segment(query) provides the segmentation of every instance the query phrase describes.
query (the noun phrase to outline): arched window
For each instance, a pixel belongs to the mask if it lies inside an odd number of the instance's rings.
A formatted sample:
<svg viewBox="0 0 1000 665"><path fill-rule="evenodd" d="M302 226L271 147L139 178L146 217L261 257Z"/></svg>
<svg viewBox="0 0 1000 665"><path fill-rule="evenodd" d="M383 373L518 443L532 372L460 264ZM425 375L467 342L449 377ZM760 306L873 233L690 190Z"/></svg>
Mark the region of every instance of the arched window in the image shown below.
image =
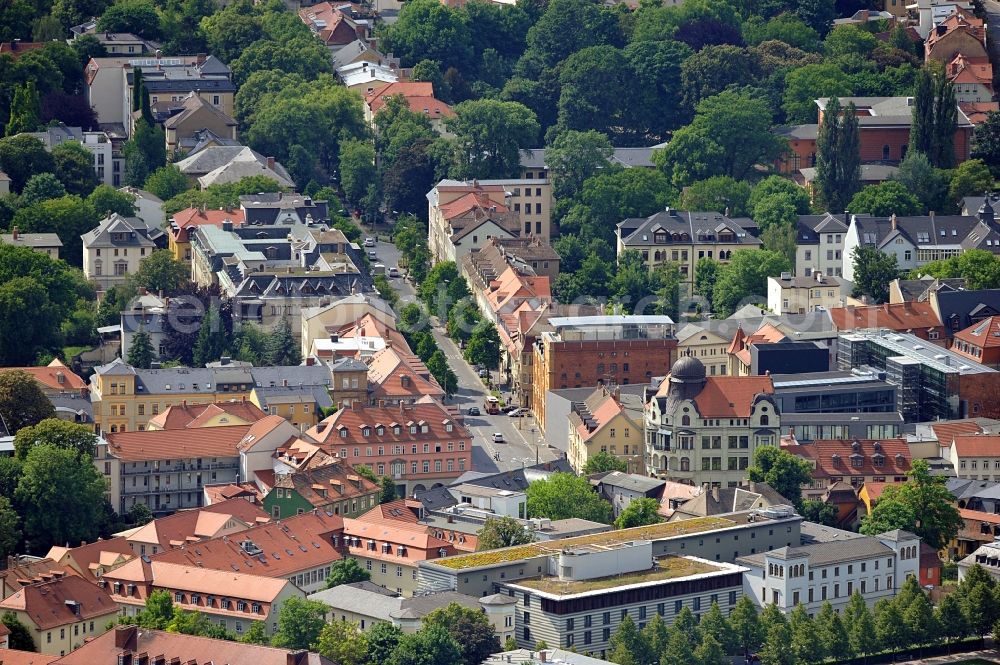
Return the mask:
<svg viewBox="0 0 1000 665"><path fill-rule="evenodd" d="M680 471L690 471L690 460L686 457L682 457L680 460Z"/></svg>
<svg viewBox="0 0 1000 665"><path fill-rule="evenodd" d="M763 414L760 418L760 424L763 426L767 426L769 423L769 416Z"/></svg>
<svg viewBox="0 0 1000 665"><path fill-rule="evenodd" d="M690 416L686 415L683 415L681 421L682 426L690 426L691 422L690 421Z"/></svg>
<svg viewBox="0 0 1000 665"><path fill-rule="evenodd" d="M890 158L890 147L888 144L884 145L883 144L882 153L882 159L885 160L889 160Z"/></svg>

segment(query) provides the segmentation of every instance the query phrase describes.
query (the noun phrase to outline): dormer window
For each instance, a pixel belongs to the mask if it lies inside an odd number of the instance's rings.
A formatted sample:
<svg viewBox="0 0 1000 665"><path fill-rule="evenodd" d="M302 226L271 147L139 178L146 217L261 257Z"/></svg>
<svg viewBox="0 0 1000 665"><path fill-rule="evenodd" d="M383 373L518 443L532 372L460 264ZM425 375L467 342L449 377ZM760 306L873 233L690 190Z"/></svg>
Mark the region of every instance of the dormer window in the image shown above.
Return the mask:
<svg viewBox="0 0 1000 665"><path fill-rule="evenodd" d="M385 434L385 430L384 426L380 425L376 427L376 435L378 436L382 436Z"/></svg>
<svg viewBox="0 0 1000 665"><path fill-rule="evenodd" d="M445 424L445 431L448 432L452 432L453 430L453 424L449 422Z"/></svg>
<svg viewBox="0 0 1000 665"><path fill-rule="evenodd" d="M397 425L393 425L393 434L396 435L400 435L401 433L401 426Z"/></svg>
<svg viewBox="0 0 1000 665"><path fill-rule="evenodd" d="M362 436L367 437L369 437L371 433L371 429L367 426L363 426L365 427L362 427Z"/></svg>
<svg viewBox="0 0 1000 665"><path fill-rule="evenodd" d="M345 427L341 427L340 429L339 427L339 434L341 438L347 438L348 432L346 428Z"/></svg>
<svg viewBox="0 0 1000 665"><path fill-rule="evenodd" d="M417 433L417 427L414 423L409 426L409 434L413 434Z"/></svg>

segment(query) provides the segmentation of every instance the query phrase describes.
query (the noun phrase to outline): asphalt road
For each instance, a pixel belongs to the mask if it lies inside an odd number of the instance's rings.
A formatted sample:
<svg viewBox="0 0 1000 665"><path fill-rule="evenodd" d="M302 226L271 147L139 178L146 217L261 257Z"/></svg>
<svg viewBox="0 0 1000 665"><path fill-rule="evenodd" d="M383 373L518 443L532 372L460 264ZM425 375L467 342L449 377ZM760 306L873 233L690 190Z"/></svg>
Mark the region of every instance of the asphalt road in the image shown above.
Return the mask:
<svg viewBox="0 0 1000 665"><path fill-rule="evenodd" d="M471 406L479 406L482 416L466 416L465 423L473 435L473 470L486 472L518 468L531 465L538 461L549 461L560 457L559 451L549 448L542 439L533 417L513 418L503 414L493 415L486 414L483 404L489 392L475 370L464 359L459 348L445 333L442 327L438 326L431 331L458 379L458 393L447 400L448 404L459 407L464 415ZM377 242L375 250L378 262L388 267L398 266L399 252L391 243ZM402 277L389 280L398 293L402 304L415 301L416 295L413 286ZM493 434L498 432L503 435L504 443L493 443ZM500 460L494 459L498 453Z"/></svg>

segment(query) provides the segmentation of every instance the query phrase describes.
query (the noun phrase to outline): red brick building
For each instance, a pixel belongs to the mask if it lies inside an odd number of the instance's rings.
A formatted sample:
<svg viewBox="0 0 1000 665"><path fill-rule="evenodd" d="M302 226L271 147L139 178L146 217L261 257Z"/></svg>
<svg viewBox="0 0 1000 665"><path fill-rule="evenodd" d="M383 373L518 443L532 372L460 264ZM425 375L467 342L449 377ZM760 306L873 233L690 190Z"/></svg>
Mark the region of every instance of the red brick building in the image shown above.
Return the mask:
<svg viewBox="0 0 1000 665"><path fill-rule="evenodd" d="M328 454L348 460L352 465L365 464L380 476L389 475L397 482L397 490L408 496L423 490L445 485L472 468L472 435L457 417L432 399L411 404L402 404L392 407L368 407L356 404L338 411L307 431Z"/></svg>
<svg viewBox="0 0 1000 665"><path fill-rule="evenodd" d="M846 97L839 100L842 107L854 103L859 121L860 155L862 163L897 163L902 160L908 147L912 113L913 97ZM813 165L817 154L816 137L819 125L796 125L779 131L789 142L789 154L778 164L782 172L795 173L800 168ZM954 141L955 166L969 159L973 124L960 107ZM819 110L819 122L821 125L828 98L816 99Z"/></svg>
<svg viewBox="0 0 1000 665"><path fill-rule="evenodd" d="M538 422L544 422L546 394L549 390L615 384L645 383L655 376L664 376L668 374L676 356L677 339L674 335L674 324L668 317L650 316L581 316L577 317L552 317L549 322L554 330L543 333L533 346L532 369L531 408Z"/></svg>

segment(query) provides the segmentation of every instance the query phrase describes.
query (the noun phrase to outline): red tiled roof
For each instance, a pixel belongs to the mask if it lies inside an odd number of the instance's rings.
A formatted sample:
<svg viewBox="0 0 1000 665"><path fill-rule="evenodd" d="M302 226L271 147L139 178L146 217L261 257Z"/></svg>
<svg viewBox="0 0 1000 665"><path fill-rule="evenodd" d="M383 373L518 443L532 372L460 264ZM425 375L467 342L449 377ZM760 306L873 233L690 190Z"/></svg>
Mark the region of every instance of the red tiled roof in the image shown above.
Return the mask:
<svg viewBox="0 0 1000 665"><path fill-rule="evenodd" d="M251 402L245 400L207 404L190 404L184 403L171 406L159 414L150 419L149 424L154 427L164 430L174 430L188 428L199 428L211 419L226 414L250 423L263 419L267 415Z"/></svg>
<svg viewBox="0 0 1000 665"><path fill-rule="evenodd" d="M753 399L760 394L773 394L773 384L770 376L715 376L706 378L706 382L703 388L694 399L698 412L702 417L711 418L737 417L746 418L750 416ZM666 395L670 387L669 381L663 381L657 396Z"/></svg>
<svg viewBox="0 0 1000 665"><path fill-rule="evenodd" d="M318 511L313 511L251 528L231 537L227 536L210 539L154 555L151 561L180 564L208 569L236 572L266 577L283 577L338 560L342 557L332 545L328 535L343 529L344 519ZM242 549L240 543L247 540L252 541L263 553L252 556Z"/></svg>
<svg viewBox="0 0 1000 665"><path fill-rule="evenodd" d="M508 209L505 205L495 202L491 199L482 191L472 191L454 200L439 206L439 210L443 218L447 220L457 217L477 208L479 209L488 210L495 207L497 213L507 213Z"/></svg>
<svg viewBox="0 0 1000 665"><path fill-rule="evenodd" d="M373 354L369 362L368 378L372 385L372 394L374 398L417 398L428 395L439 399L445 395L444 391L430 373L419 357L406 351L392 347L387 347Z"/></svg>
<svg viewBox="0 0 1000 665"><path fill-rule="evenodd" d="M211 505L215 505L231 499L240 498L240 500L246 500L242 497L253 496L254 502L259 503L262 498L259 488L252 483L240 483L236 484L227 484L207 485L203 486L203 490Z"/></svg>
<svg viewBox="0 0 1000 665"><path fill-rule="evenodd" d="M87 383L78 375L56 358L46 366L40 367L12 367L0 368L0 372L20 370L30 374L44 389L60 392L70 391L77 392L87 388Z"/></svg>
<svg viewBox="0 0 1000 665"><path fill-rule="evenodd" d="M207 428L174 430L153 430L130 432L109 433L105 435L110 453L121 460L128 461L138 461L211 457L235 457L239 455L237 446L248 432L251 426L247 425L238 425Z"/></svg>
<svg viewBox="0 0 1000 665"><path fill-rule="evenodd" d="M996 102L960 102L959 106L973 125L978 125L986 121L990 112L995 112L1000 111L1000 103Z"/></svg>
<svg viewBox="0 0 1000 665"><path fill-rule="evenodd" d="M342 446L364 444L389 444L419 442L470 440L471 433L437 402L426 402L392 408L358 406L340 409L306 433L328 448L338 448ZM363 436L363 426L369 427L369 436ZM454 426L451 432L446 431L446 422ZM380 424L384 429L383 434L379 436L377 428ZM410 433L410 424L416 425L416 433ZM393 433L393 425L399 425L399 434ZM425 434L421 430L422 423L428 430ZM346 436L339 435L341 430L346 431Z"/></svg>
<svg viewBox="0 0 1000 665"><path fill-rule="evenodd" d="M42 631L86 620L95 619L117 613L118 609L109 594L95 584L75 576L67 576L55 580L39 583L24 587L8 598L0 602L0 612L7 611L24 612ZM79 614L75 613L71 605L67 605L67 601L74 601L79 604ZM0 662L4 658L0 650Z"/></svg>
<svg viewBox="0 0 1000 665"><path fill-rule="evenodd" d="M141 629L134 626L120 626L90 641L71 653L55 661L55 665L106 665L119 662L120 655L163 655L167 663L182 663L186 665L205 665L209 663L232 665L333 665L331 661L316 654L301 654L297 656L290 650L232 641L207 638L157 630ZM123 647L116 647L116 641L123 643Z"/></svg>
<svg viewBox="0 0 1000 665"><path fill-rule="evenodd" d="M339 501L366 496L379 492L381 486L356 473L353 467L339 459L320 467L306 469L287 474L277 474L275 487L293 489L304 499L317 508L322 508Z"/></svg>
<svg viewBox="0 0 1000 665"><path fill-rule="evenodd" d="M853 306L832 308L828 310L835 326L841 331L868 328L886 328L896 331L937 328L943 326L930 302L907 302L903 303L857 307Z"/></svg>
<svg viewBox="0 0 1000 665"><path fill-rule="evenodd" d="M60 658L58 656L48 655L32 652L9 649L5 649L0 652L0 665L47 665L54 662Z"/></svg>
<svg viewBox="0 0 1000 665"><path fill-rule="evenodd" d="M970 435L956 435L953 440L953 444L959 457L1000 457L1000 435L968 434Z"/></svg>
<svg viewBox="0 0 1000 665"><path fill-rule="evenodd" d="M992 316L955 333L954 334L954 339L963 341L980 348L1000 347L1000 316Z"/></svg>
<svg viewBox="0 0 1000 665"><path fill-rule="evenodd" d="M26 52L43 48L46 42L28 42L18 41L16 42L0 42L0 55L8 54L17 59Z"/></svg>
<svg viewBox="0 0 1000 665"><path fill-rule="evenodd" d="M964 509L959 509L960 514L963 519L975 521L984 522L991 524L996 524L1000 525L1000 515L987 512Z"/></svg>
<svg viewBox="0 0 1000 665"><path fill-rule="evenodd" d="M269 520L268 514L259 506L242 499L234 498L197 509L180 511L171 515L153 520L127 538L131 542L158 543L164 550L201 538L214 536L222 526L218 521L225 522L231 517L252 526L263 520ZM206 532L210 525L202 518L207 515L218 516L218 520L211 520L211 532Z"/></svg>
<svg viewBox="0 0 1000 665"><path fill-rule="evenodd" d="M956 6L955 11L931 30L926 39L925 46L926 52L930 53L938 43L951 33L958 31L966 32L972 36L985 47L986 32L983 21L970 12Z"/></svg>
<svg viewBox="0 0 1000 665"><path fill-rule="evenodd" d="M94 571L106 563L109 554L113 556L120 555L127 559L134 558L134 553L125 537L117 537L110 539L81 544L77 547L69 548L57 546L51 547L46 557L54 561L68 563L72 560L79 568L79 573L95 579Z"/></svg>
<svg viewBox="0 0 1000 665"><path fill-rule="evenodd" d="M363 521L373 521L386 520L396 522L404 522L416 524L418 520L417 508L410 505L405 499L398 499L391 502L379 505L356 518Z"/></svg>
<svg viewBox="0 0 1000 665"><path fill-rule="evenodd" d="M365 100L373 114L377 114L385 105L389 97L396 96L403 96L412 112L425 115L430 118L442 118L456 116L450 106L434 97L432 82L392 82L384 85L367 94Z"/></svg>
<svg viewBox="0 0 1000 665"><path fill-rule="evenodd" d="M42 581L41 575L65 575L65 570L58 565L55 561L49 558L36 561L15 562L14 565L0 571L0 589L6 586L9 590L23 585L18 581Z"/></svg>
<svg viewBox="0 0 1000 665"><path fill-rule="evenodd" d="M968 419L966 420L946 421L941 423L937 423L930 426L937 438L939 444L946 446L950 446L954 437L958 435L979 433L983 431L981 427L975 420Z"/></svg>
<svg viewBox="0 0 1000 665"><path fill-rule="evenodd" d="M236 226L242 225L246 219L243 210L237 208L230 211L224 210L202 210L196 207L190 207L175 213L170 220L170 232L176 242L184 243L189 242L189 233L191 229L200 226L214 226L220 228L226 220L231 221Z"/></svg>
<svg viewBox="0 0 1000 665"><path fill-rule="evenodd" d="M993 69L988 57L967 57L960 52L947 66L948 79L953 83L979 83L992 90L993 74Z"/></svg>
<svg viewBox="0 0 1000 665"><path fill-rule="evenodd" d="M863 476L904 476L911 468L911 456L909 448L904 439L886 439L881 441L867 440L817 440L807 444L784 447L787 451L809 459L815 463L816 467L813 475L817 478ZM877 454L881 454L883 461L881 466L875 466L874 459ZM855 465L854 456L859 456L860 461L859 465Z"/></svg>
<svg viewBox="0 0 1000 665"><path fill-rule="evenodd" d="M870 501L874 503L880 498L886 488L891 485L897 484L898 483L878 482L868 482L863 486Z"/></svg>

